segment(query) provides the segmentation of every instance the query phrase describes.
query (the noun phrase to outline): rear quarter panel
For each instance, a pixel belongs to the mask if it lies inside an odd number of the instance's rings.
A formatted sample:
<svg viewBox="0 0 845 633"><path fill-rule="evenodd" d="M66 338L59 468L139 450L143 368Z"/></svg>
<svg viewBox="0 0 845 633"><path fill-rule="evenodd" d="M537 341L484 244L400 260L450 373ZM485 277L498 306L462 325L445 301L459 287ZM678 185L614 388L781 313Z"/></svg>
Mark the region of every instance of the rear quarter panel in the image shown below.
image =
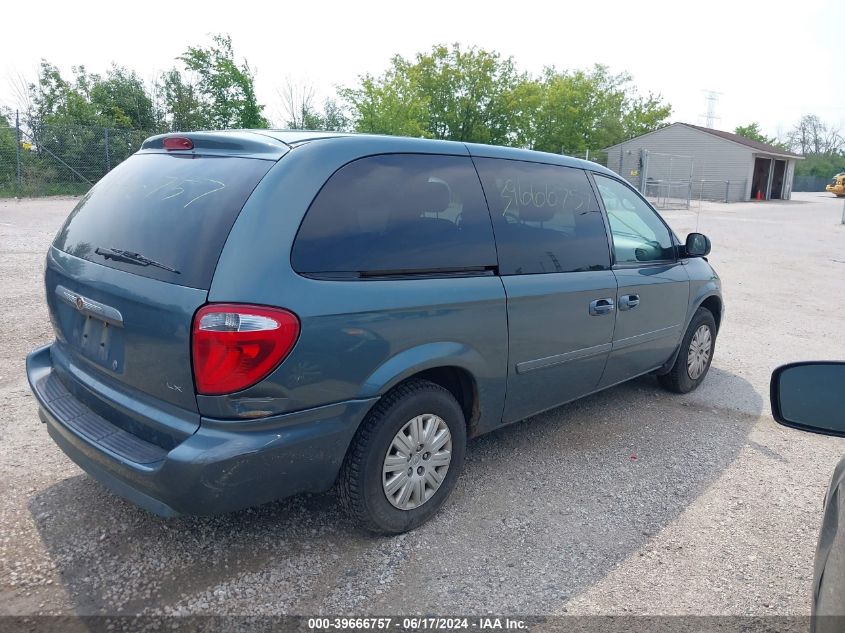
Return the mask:
<svg viewBox="0 0 845 633"><path fill-rule="evenodd" d="M507 321L504 289L498 277L490 276L441 279L328 281L302 277L291 269L290 248L308 207L326 180L341 166L363 156L385 153L436 153L467 156L466 146L455 143L419 142L412 139L342 137L310 143L292 149L260 183L242 211L223 249L209 294L209 301L250 303L284 307L296 313L301 322L300 338L288 358L262 383L232 396L199 398L203 414L214 417L235 417L253 402L274 413L299 410L331 403L380 395L408 376L431 367L454 366L468 370L475 378L480 408L479 431L499 425L504 401L507 366Z"/></svg>

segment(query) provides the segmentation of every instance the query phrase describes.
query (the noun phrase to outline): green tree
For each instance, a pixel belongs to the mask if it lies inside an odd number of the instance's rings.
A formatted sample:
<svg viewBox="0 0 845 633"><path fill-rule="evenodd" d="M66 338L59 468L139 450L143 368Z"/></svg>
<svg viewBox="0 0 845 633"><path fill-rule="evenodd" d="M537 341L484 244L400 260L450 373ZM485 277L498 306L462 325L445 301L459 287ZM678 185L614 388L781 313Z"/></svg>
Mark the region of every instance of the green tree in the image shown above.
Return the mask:
<svg viewBox="0 0 845 633"><path fill-rule="evenodd" d="M269 124L262 114L264 107L257 102L254 86L254 75L247 62L239 64L235 59L230 35L212 35L212 44L206 47L191 46L178 59L185 65L186 69L196 75L196 83L192 85L193 93L203 114L200 118L208 127L219 128L266 128ZM180 76L180 82L183 87L187 83Z"/></svg>
<svg viewBox="0 0 845 633"><path fill-rule="evenodd" d="M622 117L622 106L624 102L624 92L615 85L615 80L604 67L597 66L593 71L558 71L553 68L547 68L541 81L541 100L535 116L537 120L534 137L530 139L529 147L542 151L572 153L580 153L587 149L602 147L612 144L609 140L623 136Z"/></svg>
<svg viewBox="0 0 845 633"><path fill-rule="evenodd" d="M450 46L435 46L429 53L419 53L412 61L395 55L388 70L380 76L362 75L358 87L342 89L340 93L350 107L354 126L357 131L418 136L454 140L500 144L508 142L513 136L514 114L509 106L512 102L509 94L522 80L510 58L503 59L496 53L474 48L464 50L457 44Z"/></svg>
<svg viewBox="0 0 845 633"><path fill-rule="evenodd" d="M672 108L657 95L639 96L628 73L611 74L606 67L598 65L589 70L561 71L548 67L538 79L518 71L512 59L478 48L463 49L457 44L450 47L436 45L430 52L417 54L413 61L395 55L387 72L379 76L363 75L356 87L341 89L340 95L350 107L353 127L358 131L405 135L526 147L546 151L580 153L587 149L600 149L666 125Z"/></svg>
<svg viewBox="0 0 845 633"><path fill-rule="evenodd" d="M90 74L83 65L71 67L73 75L69 80L63 77L57 67L42 59L37 81L29 85L29 98L30 108L26 115L27 123L34 127L47 124L54 124L137 129L155 131L159 126L151 95L144 84L135 72L116 65L112 66L105 78L97 74Z"/></svg>
<svg viewBox="0 0 845 633"><path fill-rule="evenodd" d="M803 176L814 176L827 178L831 178L838 173L845 172L845 154L841 153L837 155L829 155L811 154L806 156L804 160L796 161L795 171L796 175Z"/></svg>
<svg viewBox="0 0 845 633"><path fill-rule="evenodd" d="M629 89L623 115L624 139L619 140L625 140L651 132L667 125L672 111L671 105L663 101L661 96L650 93L645 97L637 95L633 96Z"/></svg>
<svg viewBox="0 0 845 633"><path fill-rule="evenodd" d="M157 90L160 103L158 107L161 117L170 131L190 131L214 127L196 87L184 77L182 72L174 68L162 74L157 83Z"/></svg>
<svg viewBox="0 0 845 633"><path fill-rule="evenodd" d="M777 139L768 137L763 134L758 123L757 122L753 122L747 125L740 125L735 128L734 133L745 138L756 141L768 144L773 145L777 142Z"/></svg>
<svg viewBox="0 0 845 633"><path fill-rule="evenodd" d="M428 100L421 94L412 80L403 69L397 69L396 66L401 58L394 58L394 66L379 77L366 74L359 78L359 85L355 88L340 88L339 93L351 109L353 128L359 132L420 137L428 137L432 136L428 129Z"/></svg>
<svg viewBox="0 0 845 633"><path fill-rule="evenodd" d="M102 78L98 75L89 73L84 66L72 67L73 79L64 78L56 66L42 59L37 80L29 86L31 104L23 119L26 127L25 139L33 143L35 150L34 156L26 155L25 178L37 191L51 183L84 184L94 182L107 171L104 128L115 125L114 121L102 115L90 97Z"/></svg>
<svg viewBox="0 0 845 633"><path fill-rule="evenodd" d="M0 106L0 190L4 195L8 195L14 191L16 184L16 141L17 143L16 131L14 127L14 114L6 108Z"/></svg>
<svg viewBox="0 0 845 633"><path fill-rule="evenodd" d="M639 96L633 87L631 77L627 73L611 74L606 66L596 65L591 70L561 71L547 67L540 82L541 90L533 137L528 137L528 146L534 149L553 152L580 153L590 149L602 149L619 142L654 130L666 125L672 108L659 97L651 94L646 97Z"/></svg>
<svg viewBox="0 0 845 633"><path fill-rule="evenodd" d="M63 77L57 67L45 60L41 60L37 82L29 85L31 109L26 114L27 123L33 127L49 124L97 125L104 122L90 100L91 89L100 81L99 75L90 75L84 66L76 66L72 68L74 79L69 81Z"/></svg>
<svg viewBox="0 0 845 633"><path fill-rule="evenodd" d="M347 131L349 127L349 120L342 106L334 98L328 98L324 101L322 114L320 129L328 131Z"/></svg>
<svg viewBox="0 0 845 633"><path fill-rule="evenodd" d="M161 126L155 111L152 99L145 85L135 72L113 64L104 80L97 77L87 92L91 103L102 120L114 127L153 131Z"/></svg>
<svg viewBox="0 0 845 633"><path fill-rule="evenodd" d="M503 59L496 53L474 48L463 51L457 43L451 47L437 46L428 54L417 54L416 63L406 68L427 102L429 111L428 130L433 137L451 140L499 144L508 142L513 126L513 113L508 107L508 95L521 80L510 57Z"/></svg>
<svg viewBox="0 0 845 633"><path fill-rule="evenodd" d="M535 147L537 138L545 124L540 115L546 95L545 86L541 81L528 77L522 77L517 83L505 96L505 107L509 110L511 118L511 130L509 144L517 147L530 148Z"/></svg>

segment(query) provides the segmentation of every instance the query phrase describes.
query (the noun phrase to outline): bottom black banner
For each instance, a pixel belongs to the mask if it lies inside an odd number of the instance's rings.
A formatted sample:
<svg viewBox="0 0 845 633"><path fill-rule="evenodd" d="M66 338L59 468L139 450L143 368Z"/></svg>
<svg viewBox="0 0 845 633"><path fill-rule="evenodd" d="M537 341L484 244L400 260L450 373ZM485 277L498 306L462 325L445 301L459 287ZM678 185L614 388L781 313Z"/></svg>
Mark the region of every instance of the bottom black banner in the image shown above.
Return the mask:
<svg viewBox="0 0 845 633"><path fill-rule="evenodd" d="M0 633L108 633L129 632L248 633L293 632L301 633L356 632L420 632L424 631L449 632L495 632L499 631L540 633L547 632L586 633L808 633L845 633L845 616L816 618L813 622L810 617L665 616L508 616L490 614L462 616L229 616L0 616Z"/></svg>

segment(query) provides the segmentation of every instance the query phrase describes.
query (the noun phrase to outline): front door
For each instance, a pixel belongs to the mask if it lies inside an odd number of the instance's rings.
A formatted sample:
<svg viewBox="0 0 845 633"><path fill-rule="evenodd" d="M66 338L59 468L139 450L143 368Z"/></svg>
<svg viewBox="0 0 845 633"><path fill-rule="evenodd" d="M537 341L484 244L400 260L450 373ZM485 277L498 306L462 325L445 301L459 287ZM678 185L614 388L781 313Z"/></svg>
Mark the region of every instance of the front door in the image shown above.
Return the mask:
<svg viewBox="0 0 845 633"><path fill-rule="evenodd" d="M509 356L504 423L512 422L587 394L597 388L612 344L617 290L615 277L610 268L610 255L606 229L599 205L584 170L559 166L492 158L474 158L492 215L498 252L500 273L507 297Z"/></svg>
<svg viewBox="0 0 845 633"><path fill-rule="evenodd" d="M606 210L613 240L614 272L618 283L616 320L612 348L601 382L603 388L660 367L672 356L682 337L689 299L689 278L683 263L676 258L676 250L671 232L657 213L629 186L614 179L596 175L595 180Z"/></svg>

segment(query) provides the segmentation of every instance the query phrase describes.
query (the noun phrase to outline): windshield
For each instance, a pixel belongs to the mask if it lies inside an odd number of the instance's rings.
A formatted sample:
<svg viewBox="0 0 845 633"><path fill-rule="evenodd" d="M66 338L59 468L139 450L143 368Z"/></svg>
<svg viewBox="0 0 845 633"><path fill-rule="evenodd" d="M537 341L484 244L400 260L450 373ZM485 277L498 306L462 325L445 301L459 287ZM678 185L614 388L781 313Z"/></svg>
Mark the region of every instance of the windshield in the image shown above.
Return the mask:
<svg viewBox="0 0 845 633"><path fill-rule="evenodd" d="M208 289L223 244L240 210L256 185L272 165L273 161L227 157L191 157L161 154L138 154L125 161L106 176L81 199L54 241L54 246L72 255L132 273L191 287Z"/></svg>

